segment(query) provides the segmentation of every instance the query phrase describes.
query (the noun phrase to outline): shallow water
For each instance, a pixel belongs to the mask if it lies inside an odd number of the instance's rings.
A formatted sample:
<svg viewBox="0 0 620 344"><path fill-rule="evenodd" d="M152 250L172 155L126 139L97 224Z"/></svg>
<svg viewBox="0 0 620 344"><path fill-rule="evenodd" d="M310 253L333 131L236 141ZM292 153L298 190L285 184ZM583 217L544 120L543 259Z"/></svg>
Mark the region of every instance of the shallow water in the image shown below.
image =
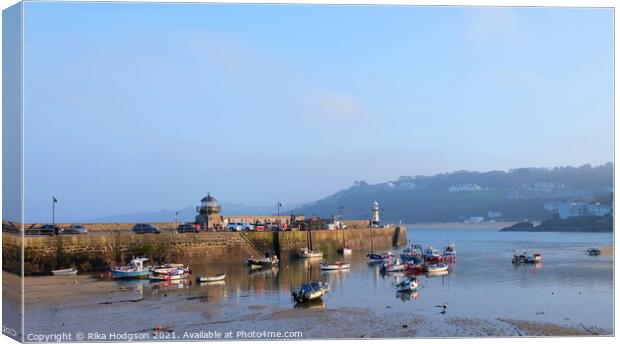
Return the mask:
<svg viewBox="0 0 620 344"><path fill-rule="evenodd" d="M156 284L145 281L113 281L99 275L91 275L97 282L97 288L89 287L90 296L84 299L37 302L26 302L27 333L49 331L60 328L72 331L106 331L112 329L132 331L149 330L154 323L164 323L177 329L195 329L204 324L255 319L247 314L294 307L290 294L290 287L311 280L329 282L331 290L320 303L310 306L337 309L352 307L366 308L386 316L405 313L440 318L444 316L435 305L448 304L446 314L459 317L506 318L588 325L613 329L613 257L589 257L585 251L590 246L612 246L613 235L608 233L524 233L466 229L426 229L409 225L408 236L410 242L443 248L449 241L456 244L458 260L450 266L449 275L431 277L422 275L417 293L400 294L395 291L394 282L404 279L402 273L381 275L378 265L368 266L364 251L354 251L350 258L351 271L333 272L320 272L320 260L282 259L279 268L250 272L241 262L213 265L192 264L193 277L225 272L227 276L224 283L198 284L194 281L188 284ZM521 252L526 249L530 253L541 252L545 261L538 265L515 266L511 262L513 251ZM72 293L79 294L87 290L77 283ZM116 290L128 291L119 294Z"/></svg>

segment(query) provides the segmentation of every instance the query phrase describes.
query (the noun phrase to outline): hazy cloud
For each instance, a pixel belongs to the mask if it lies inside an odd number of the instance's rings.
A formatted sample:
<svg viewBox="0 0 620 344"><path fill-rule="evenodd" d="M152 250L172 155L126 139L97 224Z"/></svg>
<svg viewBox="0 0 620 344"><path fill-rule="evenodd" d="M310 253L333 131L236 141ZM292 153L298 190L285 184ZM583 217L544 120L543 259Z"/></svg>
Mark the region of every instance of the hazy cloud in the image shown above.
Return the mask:
<svg viewBox="0 0 620 344"><path fill-rule="evenodd" d="M348 123L354 122L360 120L363 115L363 108L359 99L351 94L328 92L321 92L310 95L307 100L308 109L311 114L320 116L329 122Z"/></svg>

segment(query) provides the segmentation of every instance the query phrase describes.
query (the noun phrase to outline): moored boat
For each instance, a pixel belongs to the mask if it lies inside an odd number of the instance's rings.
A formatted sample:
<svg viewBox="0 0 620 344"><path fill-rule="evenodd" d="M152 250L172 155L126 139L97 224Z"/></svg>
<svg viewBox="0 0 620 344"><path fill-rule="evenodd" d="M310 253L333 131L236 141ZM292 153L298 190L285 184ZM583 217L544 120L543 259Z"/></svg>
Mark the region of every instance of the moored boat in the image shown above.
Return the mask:
<svg viewBox="0 0 620 344"><path fill-rule="evenodd" d="M304 248L299 250L298 254L300 258L322 258L323 256L323 252L319 251L314 251L308 249L308 248Z"/></svg>
<svg viewBox="0 0 620 344"><path fill-rule="evenodd" d="M382 263L380 270L380 272L385 273L396 272L400 272L405 270L405 265L398 260L394 262L390 261Z"/></svg>
<svg viewBox="0 0 620 344"><path fill-rule="evenodd" d="M276 255L270 256L269 254L265 254L265 257L258 259L253 258L251 257L246 260L246 265L250 266L251 269L270 267L278 264L279 261L277 256Z"/></svg>
<svg viewBox="0 0 620 344"><path fill-rule="evenodd" d="M328 292L329 288L328 284L324 282L310 282L303 284L299 289L290 292L297 303L301 303L308 302L321 298L324 294Z"/></svg>
<svg viewBox="0 0 620 344"><path fill-rule="evenodd" d="M330 264L326 262L322 262L321 265L321 270L343 270L350 269L350 264L346 262L342 261L338 261L333 264Z"/></svg>
<svg viewBox="0 0 620 344"><path fill-rule="evenodd" d="M431 265L427 265L425 269L428 273L437 273L441 272L448 271L448 265L446 264L433 264Z"/></svg>
<svg viewBox="0 0 620 344"><path fill-rule="evenodd" d="M352 249L347 247L344 247L342 250L343 255L348 255L352 254Z"/></svg>
<svg viewBox="0 0 620 344"><path fill-rule="evenodd" d="M129 265L125 266L119 266L111 268L112 276L114 278L148 278L151 273L150 267L144 267L144 262L148 260L148 258L135 258L130 261Z"/></svg>
<svg viewBox="0 0 620 344"><path fill-rule="evenodd" d="M367 256L369 263L377 263L393 259L394 255L390 252L385 253L381 254L376 254L371 252L367 254Z"/></svg>
<svg viewBox="0 0 620 344"><path fill-rule="evenodd" d="M418 283L416 277L412 276L401 282L396 284L396 288L398 292L409 292L414 291L418 288Z"/></svg>
<svg viewBox="0 0 620 344"><path fill-rule="evenodd" d="M444 250L442 260L451 262L456 260L456 247L454 244L450 244L444 248Z"/></svg>
<svg viewBox="0 0 620 344"><path fill-rule="evenodd" d="M77 275L78 270L74 268L68 268L70 269L65 269L53 270L51 271L54 276Z"/></svg>
<svg viewBox="0 0 620 344"><path fill-rule="evenodd" d="M415 257L423 258L424 254L422 247L420 244L414 244L404 250L403 251L400 256L402 261L404 262L411 261Z"/></svg>
<svg viewBox="0 0 620 344"><path fill-rule="evenodd" d="M206 282L204 283L213 282L222 281L225 279L226 275L227 274L221 274L213 275L209 276L197 277L197 282Z"/></svg>
<svg viewBox="0 0 620 344"><path fill-rule="evenodd" d="M587 251L590 256L597 256L601 254L601 251L597 248L589 248Z"/></svg>
<svg viewBox="0 0 620 344"><path fill-rule="evenodd" d="M424 259L427 261L439 261L443 258L442 257L437 250L433 246L429 246L425 251L424 255Z"/></svg>

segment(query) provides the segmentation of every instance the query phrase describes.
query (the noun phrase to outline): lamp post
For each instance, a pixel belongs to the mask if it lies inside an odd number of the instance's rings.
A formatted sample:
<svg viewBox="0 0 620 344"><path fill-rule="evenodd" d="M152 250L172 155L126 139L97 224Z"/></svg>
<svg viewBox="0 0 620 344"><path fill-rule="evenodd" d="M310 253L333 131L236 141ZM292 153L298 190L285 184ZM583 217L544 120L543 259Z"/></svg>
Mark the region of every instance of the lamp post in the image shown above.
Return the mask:
<svg viewBox="0 0 620 344"><path fill-rule="evenodd" d="M278 200L277 207L277 215L278 223L278 227L279 231L281 229L280 212L280 208L282 204Z"/></svg>
<svg viewBox="0 0 620 344"><path fill-rule="evenodd" d="M54 195L52 198L52 224L55 228L55 205L58 201L55 197Z"/></svg>

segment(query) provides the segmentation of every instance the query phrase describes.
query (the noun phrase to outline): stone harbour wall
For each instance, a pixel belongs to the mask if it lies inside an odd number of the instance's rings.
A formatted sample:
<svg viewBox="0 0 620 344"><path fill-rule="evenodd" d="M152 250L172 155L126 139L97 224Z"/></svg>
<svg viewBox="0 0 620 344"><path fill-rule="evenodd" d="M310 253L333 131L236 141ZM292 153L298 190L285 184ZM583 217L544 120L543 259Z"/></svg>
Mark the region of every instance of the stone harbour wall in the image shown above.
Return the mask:
<svg viewBox="0 0 620 344"><path fill-rule="evenodd" d="M387 227L337 230L268 232L214 232L186 233L166 232L159 234L135 234L129 231L95 232L83 235L35 236L28 235L23 237L17 234L4 232L2 236L2 256L4 269L16 273L21 272L22 256L21 246L23 245L23 260L25 275L48 274L51 270L74 267L81 271L99 271L118 265L127 263L131 258L141 256L150 258L152 264L174 262L189 264L194 263L213 263L225 261L237 261L242 262L251 255L260 256L266 252L293 255L301 248L307 247L314 250L320 250L328 254L339 250L346 246L353 249L380 250L406 245L406 227Z"/></svg>

